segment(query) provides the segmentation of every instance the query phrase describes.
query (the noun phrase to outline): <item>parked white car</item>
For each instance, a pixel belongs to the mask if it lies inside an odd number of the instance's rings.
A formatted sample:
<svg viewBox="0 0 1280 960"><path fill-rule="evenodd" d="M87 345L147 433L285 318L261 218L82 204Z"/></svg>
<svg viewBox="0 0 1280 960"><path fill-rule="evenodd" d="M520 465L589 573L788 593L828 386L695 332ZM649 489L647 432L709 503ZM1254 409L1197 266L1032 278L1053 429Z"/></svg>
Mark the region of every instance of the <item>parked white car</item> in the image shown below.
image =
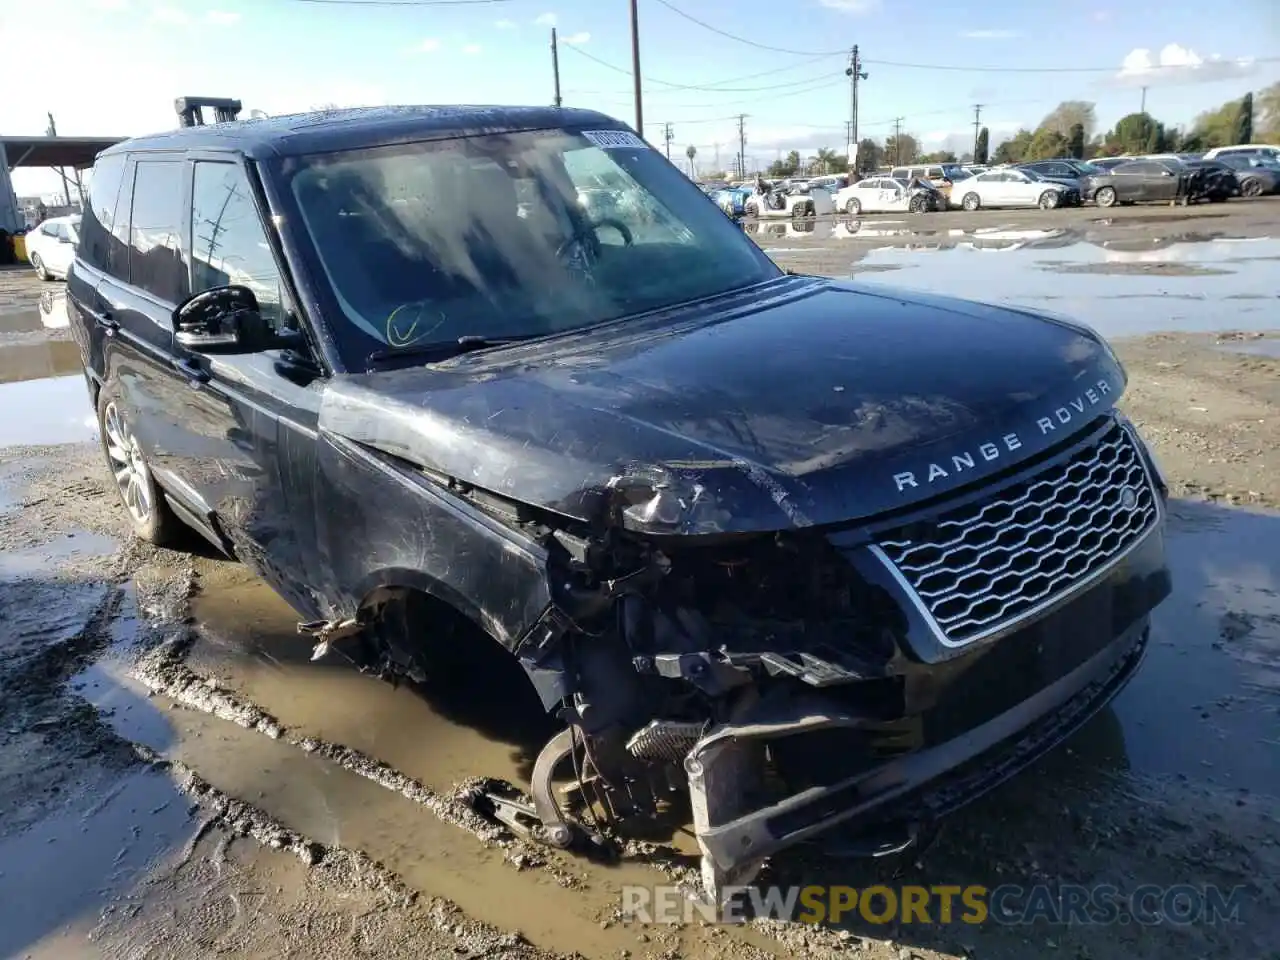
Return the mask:
<svg viewBox="0 0 1280 960"><path fill-rule="evenodd" d="M1280 147L1273 144L1240 144L1216 148L1211 149L1205 153L1203 159L1208 160L1218 159L1224 156L1256 156L1280 161Z"/></svg>
<svg viewBox="0 0 1280 960"><path fill-rule="evenodd" d="M909 181L888 177L872 177L853 184L838 191L835 196L836 210L855 217L865 213L888 212L923 212L933 208L935 202L929 195L930 191L911 187Z"/></svg>
<svg viewBox="0 0 1280 960"><path fill-rule="evenodd" d="M73 260L79 237L78 230L81 219L80 214L47 219L28 232L24 238L27 259L41 280L48 280L56 278L64 279Z"/></svg>
<svg viewBox="0 0 1280 960"><path fill-rule="evenodd" d="M965 210L973 211L983 207L1038 207L1052 209L1063 205L1079 203L1079 192L1062 184L1043 180L1028 171L1007 168L990 170L967 179L955 185L950 196L951 206L962 206Z"/></svg>

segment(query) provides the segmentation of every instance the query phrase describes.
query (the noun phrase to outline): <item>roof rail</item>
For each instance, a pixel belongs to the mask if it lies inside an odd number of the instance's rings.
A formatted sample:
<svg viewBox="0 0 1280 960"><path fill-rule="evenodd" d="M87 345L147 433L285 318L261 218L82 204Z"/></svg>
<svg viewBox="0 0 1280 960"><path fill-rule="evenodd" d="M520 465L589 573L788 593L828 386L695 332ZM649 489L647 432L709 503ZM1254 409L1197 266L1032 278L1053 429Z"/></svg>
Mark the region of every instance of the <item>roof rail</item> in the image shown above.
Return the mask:
<svg viewBox="0 0 1280 960"><path fill-rule="evenodd" d="M205 125L202 108L208 107L214 111L215 122L222 123L236 120L242 108L241 101L235 99L187 96L177 98L174 102L175 110L178 114L180 127L189 127Z"/></svg>

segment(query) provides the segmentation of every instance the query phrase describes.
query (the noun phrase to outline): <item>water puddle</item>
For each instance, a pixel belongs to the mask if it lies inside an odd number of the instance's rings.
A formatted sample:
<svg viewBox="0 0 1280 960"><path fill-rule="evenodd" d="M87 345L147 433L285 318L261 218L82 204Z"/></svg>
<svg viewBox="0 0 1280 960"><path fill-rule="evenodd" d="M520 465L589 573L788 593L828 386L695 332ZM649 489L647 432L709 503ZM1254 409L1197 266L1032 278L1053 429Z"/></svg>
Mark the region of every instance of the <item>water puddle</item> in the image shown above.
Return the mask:
<svg viewBox="0 0 1280 960"><path fill-rule="evenodd" d="M232 678L236 690L289 727L366 752L440 791L470 776L487 775L526 785L538 750L555 729L546 723L540 706L510 655L493 644L491 663L483 667L471 661L477 685L457 683L443 677L418 690L407 684L397 687L360 672L337 655L311 663L311 644L297 633L298 616L283 600L241 567L223 565L217 583L207 583L191 607L202 638L188 657L188 664L200 674Z"/></svg>
<svg viewBox="0 0 1280 960"><path fill-rule="evenodd" d="M1239 330L1264 330L1276 327L1276 258L1280 258L1280 240L1215 238L1202 242L1181 241L1165 245L1138 242L1138 249L1117 249L1067 236L1046 239L1006 240L978 235L925 257L918 252L891 247L869 250L857 265L859 278L870 285L884 284L960 297L1049 309L1084 319L1106 336L1117 337L1164 331L1199 332L1223 328L1222 300L1232 299L1230 326ZM867 267L897 267L884 279L862 276ZM1051 258L1044 255L1045 244L1060 245ZM1000 246L999 256L976 256Z"/></svg>
<svg viewBox="0 0 1280 960"><path fill-rule="evenodd" d="M1254 512L1179 501L1173 505L1166 545L1175 591L1154 613L1152 645L1145 664L1113 706L1124 730L1125 749L1130 767L1138 772L1208 781L1220 786L1280 797L1280 630L1280 514Z"/></svg>
<svg viewBox="0 0 1280 960"><path fill-rule="evenodd" d="M187 812L187 804L165 775L148 771L128 775L105 793L85 796L19 834L0 841L0 902L3 906L4 922L0 924L0 956L20 956L30 944L105 907L114 893L138 884L159 858L182 849L196 829Z"/></svg>
<svg viewBox="0 0 1280 960"><path fill-rule="evenodd" d="M0 581L8 581L28 579L35 577L46 577L94 560L98 560L115 552L117 543L109 537L85 531L67 533L50 542L27 548L0 552Z"/></svg>

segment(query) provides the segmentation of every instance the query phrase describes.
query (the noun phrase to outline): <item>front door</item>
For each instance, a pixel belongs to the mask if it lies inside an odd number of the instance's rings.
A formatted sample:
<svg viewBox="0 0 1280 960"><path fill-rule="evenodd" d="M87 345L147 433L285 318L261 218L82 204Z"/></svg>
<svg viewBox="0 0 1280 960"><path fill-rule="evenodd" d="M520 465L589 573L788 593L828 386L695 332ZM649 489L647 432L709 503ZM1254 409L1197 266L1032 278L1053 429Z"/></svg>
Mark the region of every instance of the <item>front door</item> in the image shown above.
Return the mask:
<svg viewBox="0 0 1280 960"><path fill-rule="evenodd" d="M172 373L186 399L177 427L181 441L172 445L163 464L176 488L184 488L241 559L275 587L295 608L310 618L318 615L318 603L310 588L315 539L312 488L321 381L293 356L275 350L249 354L199 354L175 344ZM297 324L264 223L259 197L245 166L239 161L212 155L190 161L188 220L190 286L191 294L234 283L253 290L262 313L275 330Z"/></svg>

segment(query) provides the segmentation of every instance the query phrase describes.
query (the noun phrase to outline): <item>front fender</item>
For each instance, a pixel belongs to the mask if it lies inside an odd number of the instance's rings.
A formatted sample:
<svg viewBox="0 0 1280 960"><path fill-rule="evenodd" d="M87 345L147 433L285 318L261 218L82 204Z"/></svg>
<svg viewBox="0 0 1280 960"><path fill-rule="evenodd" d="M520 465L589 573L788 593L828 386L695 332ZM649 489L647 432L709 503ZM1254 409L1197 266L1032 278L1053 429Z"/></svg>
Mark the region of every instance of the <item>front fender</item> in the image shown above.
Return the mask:
<svg viewBox="0 0 1280 960"><path fill-rule="evenodd" d="M378 587L400 586L422 590L453 606L510 650L538 621L550 603L546 553L540 545L488 515L401 461L324 431L319 438L318 470L322 493L317 499L317 529L326 594L343 615L354 616L364 598Z"/></svg>

